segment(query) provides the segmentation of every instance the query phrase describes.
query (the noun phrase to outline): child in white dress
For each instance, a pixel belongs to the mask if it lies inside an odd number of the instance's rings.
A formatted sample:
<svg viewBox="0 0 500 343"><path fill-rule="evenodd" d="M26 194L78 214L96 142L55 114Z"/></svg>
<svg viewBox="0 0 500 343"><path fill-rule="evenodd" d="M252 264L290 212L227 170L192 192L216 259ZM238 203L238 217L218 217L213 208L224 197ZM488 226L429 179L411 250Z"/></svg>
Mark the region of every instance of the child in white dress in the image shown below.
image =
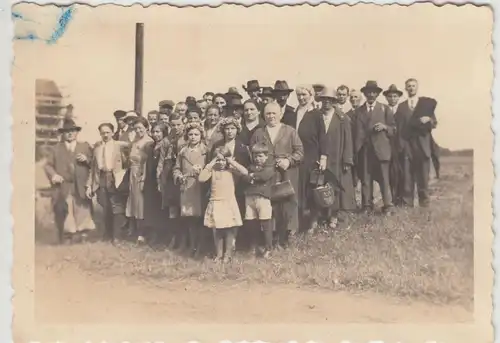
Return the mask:
<svg viewBox="0 0 500 343"><path fill-rule="evenodd" d="M223 148L218 151L214 159L206 165L199 176L199 182L208 182L211 178L210 198L205 212L204 221L205 226L213 230L214 239L216 251L216 262L224 258L224 262L231 262L238 227L242 226L242 220L235 194L235 186L233 173L238 173L243 175L249 174L245 167L236 162L228 150ZM225 253L224 250L224 241L225 243Z"/></svg>

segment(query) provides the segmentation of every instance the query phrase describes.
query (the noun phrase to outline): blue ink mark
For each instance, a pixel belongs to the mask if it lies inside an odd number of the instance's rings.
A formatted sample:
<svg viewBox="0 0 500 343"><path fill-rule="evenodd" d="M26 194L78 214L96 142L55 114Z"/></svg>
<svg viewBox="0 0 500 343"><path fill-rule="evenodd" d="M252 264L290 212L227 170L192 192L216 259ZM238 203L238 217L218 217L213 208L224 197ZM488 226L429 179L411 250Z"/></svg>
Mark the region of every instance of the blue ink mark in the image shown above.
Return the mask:
<svg viewBox="0 0 500 343"><path fill-rule="evenodd" d="M70 7L68 8L63 10L58 20L56 28L51 36L47 41L48 44L53 44L57 42L62 36L65 32L69 23L73 18L73 9L74 8Z"/></svg>
<svg viewBox="0 0 500 343"><path fill-rule="evenodd" d="M14 39L17 40L28 40L32 41L36 40L40 40L40 39L36 34L32 33L28 33L28 34L21 36L15 36Z"/></svg>
<svg viewBox="0 0 500 343"><path fill-rule="evenodd" d="M72 6L67 8L63 8L55 26L57 26L49 39L44 38L40 37L35 33L30 32L30 33L23 35L15 35L14 38L16 40L42 41L48 44L55 44L63 35L66 31L67 27L69 23L73 18L74 9ZM36 22L32 20L25 18L23 14L18 12L12 12L12 20L16 21L16 20L28 22Z"/></svg>

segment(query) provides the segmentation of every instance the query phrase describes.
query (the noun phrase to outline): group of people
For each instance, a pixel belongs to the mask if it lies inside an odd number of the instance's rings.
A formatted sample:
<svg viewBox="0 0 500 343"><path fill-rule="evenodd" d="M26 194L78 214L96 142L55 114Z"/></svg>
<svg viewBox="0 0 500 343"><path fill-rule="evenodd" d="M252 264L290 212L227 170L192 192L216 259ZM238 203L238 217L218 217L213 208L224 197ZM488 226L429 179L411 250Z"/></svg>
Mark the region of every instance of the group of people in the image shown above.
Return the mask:
<svg viewBox="0 0 500 343"><path fill-rule="evenodd" d="M93 147L76 139L81 128L68 118L59 130L62 138L46 161L45 169L54 188L53 199L55 220L61 242L85 239L89 231L95 229L91 201L95 196L103 211L106 240L129 235L141 243L154 238L183 253L196 256L213 251L217 260L230 261L237 245L269 258L275 248L284 248L300 233L349 226L354 212L374 213L373 181L380 185L383 204L381 214L391 216L396 206L413 206L416 185L419 206L429 206L428 184L431 162L439 176L438 147L431 134L437 123L435 114L436 100L418 95L418 80L409 79L404 83L408 99L400 103L403 92L392 84L385 91L374 81L368 81L359 91L343 85L334 89L319 84L299 86L293 91L284 80L277 80L273 87L261 87L257 80L248 81L244 88L249 98L245 102L234 86L225 93L206 92L200 100L190 96L177 104L169 100L159 101L159 109L142 116L135 112L118 110L114 114L116 125L107 121L98 127L101 138ZM297 109L288 104L288 99L294 91L298 101ZM354 192L361 184L361 204L357 203ZM387 105L377 101L381 93L387 99Z"/></svg>

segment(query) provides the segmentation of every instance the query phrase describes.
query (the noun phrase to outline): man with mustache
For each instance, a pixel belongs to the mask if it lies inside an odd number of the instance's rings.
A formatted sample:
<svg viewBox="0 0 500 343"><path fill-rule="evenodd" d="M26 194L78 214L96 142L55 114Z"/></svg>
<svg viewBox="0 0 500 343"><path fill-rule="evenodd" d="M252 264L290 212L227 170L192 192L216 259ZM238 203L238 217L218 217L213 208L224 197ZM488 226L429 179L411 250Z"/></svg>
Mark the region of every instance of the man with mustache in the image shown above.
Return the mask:
<svg viewBox="0 0 500 343"><path fill-rule="evenodd" d="M282 80L276 80L273 91L274 97L276 101L279 105L281 109L282 118L281 122L294 128L295 130L297 127L297 115L294 108L288 105L287 102L290 95L293 91L293 89L290 89L286 81Z"/></svg>
<svg viewBox="0 0 500 343"><path fill-rule="evenodd" d="M382 195L383 203L383 213L391 215L393 206L390 185L389 167L392 153L391 144L391 138L395 133L395 124L393 116L388 107L377 101L378 97L382 91L376 81L368 81L361 91L366 99L365 104L357 109L355 131L355 151L358 155L358 160L360 171L360 176L362 187L362 206L365 212L371 212L373 209L373 181L378 181Z"/></svg>

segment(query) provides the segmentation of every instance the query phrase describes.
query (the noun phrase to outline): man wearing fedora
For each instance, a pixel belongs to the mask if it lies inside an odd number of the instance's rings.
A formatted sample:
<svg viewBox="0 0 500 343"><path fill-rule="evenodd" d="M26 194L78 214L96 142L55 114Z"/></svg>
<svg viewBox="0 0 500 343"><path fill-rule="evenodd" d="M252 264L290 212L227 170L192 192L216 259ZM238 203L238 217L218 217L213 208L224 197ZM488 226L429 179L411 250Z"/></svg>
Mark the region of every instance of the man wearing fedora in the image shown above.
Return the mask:
<svg viewBox="0 0 500 343"><path fill-rule="evenodd" d="M98 128L102 140L96 143L91 164L91 170L88 176L86 184L86 195L90 200L95 194L97 197L97 202L103 207L105 228L104 239L113 241L116 236L124 231L127 225L127 220L125 216L125 208L129 189L129 182L127 174L127 155L124 149L129 147L129 142L112 140L112 133L115 129L111 123L102 123Z"/></svg>
<svg viewBox="0 0 500 343"><path fill-rule="evenodd" d="M128 111L130 112L125 112L125 114L122 118L124 125L118 123L118 128L113 137L115 140L120 141L131 143L135 138L135 132L133 126L137 120L138 116L134 111Z"/></svg>
<svg viewBox="0 0 500 343"><path fill-rule="evenodd" d="M158 105L160 114L167 114L170 118L170 116L173 111L175 104L172 100L161 100Z"/></svg>
<svg viewBox="0 0 500 343"><path fill-rule="evenodd" d="M417 188L419 203L420 207L427 207L429 204L429 194L428 190L430 167L432 161L439 166L439 157L437 154L437 145L432 136L432 131L437 125L435 110L437 104L437 100L427 97L421 97L417 95L418 91L418 81L412 78L405 81L405 88L408 95L408 99L399 105L395 118L398 132L397 139L399 158L402 167L403 173L401 201L404 206L413 206L414 202L414 195L415 183Z"/></svg>
<svg viewBox="0 0 500 343"><path fill-rule="evenodd" d="M286 81L282 80L277 80L274 85L273 91L276 102L280 105L282 113L282 123L283 123L297 129L297 114L292 106L289 106L287 103L290 95L293 91L293 89L290 89Z"/></svg>
<svg viewBox="0 0 500 343"><path fill-rule="evenodd" d="M355 131L355 151L357 155L358 168L362 187L362 206L364 210L370 212L373 208L373 181L378 181L382 195L383 203L383 212L389 215L392 213L392 208L393 204L390 186L390 179L389 168L392 150L391 147L391 138L395 132L395 127L394 118L388 107L376 100L382 91L376 81L369 80L361 90L366 99L365 104L357 109Z"/></svg>
<svg viewBox="0 0 500 343"><path fill-rule="evenodd" d="M259 104L261 104L261 100L260 96L261 88L258 80L249 80L251 81L247 81L247 85L242 85L242 87L245 91L249 97L251 99L255 101Z"/></svg>
<svg viewBox="0 0 500 343"><path fill-rule="evenodd" d="M397 141L397 129L395 134L391 139L392 153L390 165L390 182L392 195L394 204L398 207L401 203L402 185L403 175L402 162L399 155L399 151ZM396 116L398 109L400 98L403 94L403 92L399 90L395 84L391 84L388 89L383 92L383 96L386 98L388 106L393 116Z"/></svg>
<svg viewBox="0 0 500 343"><path fill-rule="evenodd" d="M318 100L318 97L320 93L324 90L325 86L324 84L313 84L312 86L314 90L314 98L313 105L315 109L321 109L322 106L321 101Z"/></svg>
<svg viewBox="0 0 500 343"><path fill-rule="evenodd" d="M126 111L120 110L116 110L114 113L115 120L117 125L117 129L113 136L113 139L118 140L119 140L120 136L124 134L124 131L125 133L127 129L127 125L124 120L124 119L126 115Z"/></svg>
<svg viewBox="0 0 500 343"><path fill-rule="evenodd" d="M65 241L74 242L86 239L89 231L95 230L95 226L91 212L91 202L86 196L85 189L86 183L89 176L92 157L92 149L88 143L80 142L76 140L81 127L77 126L72 119L65 119L62 127L58 131L62 136L61 141L54 146L51 154L49 154L45 167L45 171L52 185L52 202L59 241L61 244Z"/></svg>
<svg viewBox="0 0 500 343"><path fill-rule="evenodd" d="M228 91L224 94L226 101L227 102L228 102L232 99L236 98L241 100L242 98L243 100L243 96L241 95L236 87L229 87Z"/></svg>

